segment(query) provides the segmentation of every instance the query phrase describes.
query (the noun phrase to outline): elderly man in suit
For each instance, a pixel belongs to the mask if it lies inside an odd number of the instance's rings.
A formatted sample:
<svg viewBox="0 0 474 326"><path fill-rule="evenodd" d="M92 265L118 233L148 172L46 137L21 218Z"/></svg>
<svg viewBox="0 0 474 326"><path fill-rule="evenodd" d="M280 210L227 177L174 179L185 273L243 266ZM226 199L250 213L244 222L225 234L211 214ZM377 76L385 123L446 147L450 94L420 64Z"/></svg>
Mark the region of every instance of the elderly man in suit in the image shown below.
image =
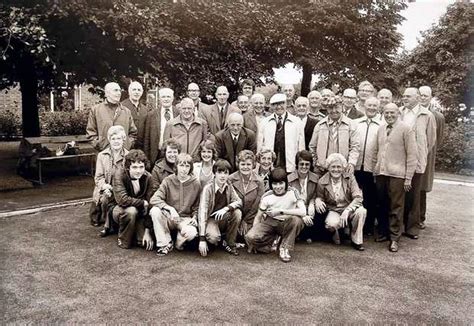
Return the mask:
<svg viewBox="0 0 474 326"><path fill-rule="evenodd" d="M342 103L343 107L343 111L346 116L350 119L356 119L360 118L364 116L364 112L361 111L356 108L355 105L357 101L357 94L355 90L351 88L344 89Z"/></svg>
<svg viewBox="0 0 474 326"><path fill-rule="evenodd" d="M256 93L251 96L250 101L250 106L246 112L243 112L244 122L244 127L250 129L258 135L258 127L261 121L268 115L265 109L265 95L258 93Z"/></svg>
<svg viewBox="0 0 474 326"><path fill-rule="evenodd" d="M436 122L432 113L427 109L419 105L419 92L417 88L410 87L405 90L403 96L403 100L404 106L401 110L402 116L402 121L410 126L415 132L415 136L417 147L417 161L418 161L412 181L410 191L405 194L405 210L404 219L405 231L404 235L412 239L418 239L419 235L421 190L422 177L427 165L428 153L433 150L436 140Z"/></svg>
<svg viewBox="0 0 474 326"><path fill-rule="evenodd" d="M231 113L228 118L227 125L229 126L225 129L220 131L216 134L216 146L217 156L226 160L230 163L232 168L231 173L235 172L237 170L236 159L241 150L251 150L254 154L256 151L256 138L255 133L251 130L243 127L243 118L241 114L237 113Z"/></svg>
<svg viewBox="0 0 474 326"><path fill-rule="evenodd" d="M428 86L423 86L419 88L420 96L420 106L430 111L434 116L436 124L436 140L432 150L428 153L426 169L422 179L420 202L420 229L425 229L426 211L426 201L427 193L432 190L435 168L436 151L443 141L445 122L444 115L439 111L439 106L432 102L432 89Z"/></svg>
<svg viewBox="0 0 474 326"><path fill-rule="evenodd" d="M217 89L215 94L217 101L216 103L205 108L201 112L201 116L207 123L209 129L209 133L215 136L219 131L225 128L227 119L230 113L236 112L241 113L240 109L235 107L231 107L228 102L229 94L227 87L223 86L219 86Z"/></svg>
<svg viewBox="0 0 474 326"><path fill-rule="evenodd" d="M285 94L278 93L272 96L270 100L273 113L262 121L259 130L257 142L257 146L259 150L264 148L273 150L276 155L275 167L282 167L289 173L293 172L296 168L295 163L295 157L297 152L304 149L304 127L300 119L286 111L287 99Z"/></svg>
<svg viewBox="0 0 474 326"><path fill-rule="evenodd" d="M170 88L160 88L159 93L160 105L158 110L149 111L145 119L143 137L143 149L153 166L154 164L159 158L160 149L163 143L163 139L166 123L179 115L179 110L175 107L173 107L174 93Z"/></svg>
<svg viewBox="0 0 474 326"><path fill-rule="evenodd" d="M186 93L189 98L193 100L194 105L195 109L194 114L197 118L197 116L203 117L201 115L203 108L209 106L201 101L200 98L200 90L199 86L195 83L191 83L189 84L188 84Z"/></svg>
<svg viewBox="0 0 474 326"><path fill-rule="evenodd" d="M138 135L136 143L134 145L135 148L142 148L143 144L144 126L146 116L148 112L148 108L144 104L140 102L140 100L143 94L143 88L141 84L136 81L132 81L128 88L128 93L129 97L121 103L124 106L129 109L132 115L133 120L136 126L138 131Z"/></svg>
<svg viewBox="0 0 474 326"><path fill-rule="evenodd" d="M104 89L106 98L104 102L96 105L90 110L86 129L86 133L92 144L96 150L101 151L105 149L109 144L107 133L110 127L116 125L121 125L124 129L127 136L127 140L124 146L127 150L131 148L137 137L137 129L133 119L132 114L129 109L124 106L120 103L121 91L120 85L114 82L110 82L105 85Z"/></svg>
<svg viewBox="0 0 474 326"><path fill-rule="evenodd" d="M314 128L317 124L317 120L309 115L309 100L305 97L298 97L295 102L295 110L296 116L300 118L303 125L304 131L305 145L305 149L309 150L309 143L311 139L313 132Z"/></svg>
<svg viewBox="0 0 474 326"><path fill-rule="evenodd" d="M320 178L326 171L326 160L331 153L341 153L348 162L346 172L352 174L356 165L359 155L360 144L355 125L352 120L343 115L342 110L342 106L336 102L334 98L329 98L326 104L328 111L328 116L321 120L314 129L312 137L309 146L310 150L313 154L315 166L315 172Z"/></svg>

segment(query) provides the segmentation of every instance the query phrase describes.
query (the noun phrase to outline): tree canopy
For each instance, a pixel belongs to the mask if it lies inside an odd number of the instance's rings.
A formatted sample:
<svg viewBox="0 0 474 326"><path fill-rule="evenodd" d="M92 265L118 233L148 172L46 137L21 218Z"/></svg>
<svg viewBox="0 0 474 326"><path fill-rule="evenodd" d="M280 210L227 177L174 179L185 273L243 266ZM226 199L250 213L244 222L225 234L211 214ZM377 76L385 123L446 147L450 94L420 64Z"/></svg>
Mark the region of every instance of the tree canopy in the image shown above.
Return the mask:
<svg viewBox="0 0 474 326"><path fill-rule="evenodd" d="M414 86L430 85L435 95L447 106L456 106L463 101L468 107L474 105L472 95L474 83L473 67L474 63L474 27L472 23L474 19L474 5L470 3L458 2L449 6L446 13L437 24L423 34L423 39L413 51L400 60L399 67L399 86L406 86L410 84Z"/></svg>

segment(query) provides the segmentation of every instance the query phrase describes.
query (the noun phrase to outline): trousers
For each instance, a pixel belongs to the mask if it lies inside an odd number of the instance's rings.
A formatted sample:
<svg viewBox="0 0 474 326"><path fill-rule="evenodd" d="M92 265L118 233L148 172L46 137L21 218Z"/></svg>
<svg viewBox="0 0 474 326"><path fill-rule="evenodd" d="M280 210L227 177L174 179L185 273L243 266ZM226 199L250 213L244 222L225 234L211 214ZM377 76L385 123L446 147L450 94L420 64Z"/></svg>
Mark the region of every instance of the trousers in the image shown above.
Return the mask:
<svg viewBox="0 0 474 326"><path fill-rule="evenodd" d="M405 228L405 233L412 235L419 235L420 211L421 183L422 174L416 172L412 179L411 187L410 191L405 193L404 219L403 220Z"/></svg>
<svg viewBox="0 0 474 326"><path fill-rule="evenodd" d="M137 243L141 245L144 235L145 231L144 220L143 212L141 212L136 208L132 206L130 207L124 208L117 205L113 209L112 215L114 220L119 226L118 237L121 241L124 247L129 248L131 247L133 242L133 238L136 237Z"/></svg>
<svg viewBox="0 0 474 326"><path fill-rule="evenodd" d="M229 246L233 247L235 246L238 230L241 218L236 209L235 211L226 213L221 220L217 221L213 217L209 217L207 221L205 235L208 242L216 246L220 241L222 232L226 234L226 240Z"/></svg>
<svg viewBox="0 0 474 326"><path fill-rule="evenodd" d="M376 184L379 203L378 210L378 232L379 236L385 236L389 237L391 241L399 241L402 232L403 224L403 219L405 199L404 183L404 179L380 175L376 177Z"/></svg>
<svg viewBox="0 0 474 326"><path fill-rule="evenodd" d="M373 233L374 231L375 220L377 211L377 191L374 179L373 173L365 171L355 171L354 175L355 175L357 182L363 193L363 207L367 209L367 214L364 226L364 233Z"/></svg>
<svg viewBox="0 0 474 326"><path fill-rule="evenodd" d="M354 212L350 213L348 220L351 224L351 240L356 244L363 244L363 231L366 215L367 213L364 207L360 206ZM342 227L341 222L341 214L334 211L328 211L325 221L325 226L328 231L334 232Z"/></svg>
<svg viewBox="0 0 474 326"><path fill-rule="evenodd" d="M193 240L197 236L198 232L196 227L190 224L192 217L180 217L177 219L172 219L169 213L157 207L153 207L150 212L153 223L153 227L156 239L157 247L163 247L169 244L172 240L170 232L172 230L177 230L176 247L181 248L185 243Z"/></svg>
<svg viewBox="0 0 474 326"><path fill-rule="evenodd" d="M282 237L281 241L280 248L285 248L291 250L294 248L295 240L298 235L304 227L304 223L301 217L297 216L290 216L284 220L279 220L269 217L258 222L251 228L245 236L245 239L249 247L255 248L258 251L267 253L271 251L271 247L276 235L280 235Z"/></svg>

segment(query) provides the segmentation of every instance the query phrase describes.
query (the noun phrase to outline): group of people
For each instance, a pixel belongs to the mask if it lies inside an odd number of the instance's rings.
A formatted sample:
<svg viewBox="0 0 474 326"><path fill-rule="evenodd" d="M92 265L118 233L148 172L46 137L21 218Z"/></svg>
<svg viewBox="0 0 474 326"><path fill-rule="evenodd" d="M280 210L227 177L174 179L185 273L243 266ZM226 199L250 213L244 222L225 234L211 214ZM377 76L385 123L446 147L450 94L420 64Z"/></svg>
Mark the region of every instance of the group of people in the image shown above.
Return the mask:
<svg viewBox="0 0 474 326"><path fill-rule="evenodd" d="M293 85L283 85L282 92L272 95L267 108L265 95L255 92L255 83L248 79L241 82L241 92L236 101L228 103L229 93L225 85L216 88L214 105L201 102L199 85L189 83L186 96L174 106L174 91L168 87L159 90L160 107L150 110L139 101L144 90L137 81L129 85L129 98L122 102L120 85L109 82L105 87L105 101L91 109L86 132L98 151L93 200L90 211L91 223L95 226L103 225L100 236L118 233L118 246L128 248L136 244L163 256L175 249L183 250L186 244L198 238L198 248L202 256L208 256L210 247L221 247L230 254L238 256L240 248L246 247L248 252L278 252L282 261L289 262L296 239L310 242L325 236L337 245L347 238L355 250L364 251L364 236L374 236L377 242L388 241L389 252L398 252L402 234L410 239L418 239L420 230L425 228L426 210L426 193L432 189L436 148L442 141L444 118L432 101L431 87L407 88L403 94L401 108L394 103L389 89L376 90L369 81L361 82L357 90L348 87L339 95L328 89L311 91L306 97L296 97Z"/></svg>

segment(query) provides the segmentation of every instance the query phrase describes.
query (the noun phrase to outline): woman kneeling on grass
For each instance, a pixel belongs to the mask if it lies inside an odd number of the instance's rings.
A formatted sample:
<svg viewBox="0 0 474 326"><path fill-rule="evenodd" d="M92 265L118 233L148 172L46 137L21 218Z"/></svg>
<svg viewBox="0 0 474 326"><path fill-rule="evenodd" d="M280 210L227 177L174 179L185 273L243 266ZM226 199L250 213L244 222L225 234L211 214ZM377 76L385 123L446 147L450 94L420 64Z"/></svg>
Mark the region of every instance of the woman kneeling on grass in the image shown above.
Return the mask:
<svg viewBox="0 0 474 326"><path fill-rule="evenodd" d="M193 174L193 161L191 155L182 153L177 156L175 167L175 173L165 178L149 202L154 206L150 211L157 244L157 255L162 256L166 255L173 249L173 245L170 233L171 230L178 230L175 247L179 250L183 249L185 243L193 240L198 235L197 226L197 217L201 188L199 180Z"/></svg>
<svg viewBox="0 0 474 326"><path fill-rule="evenodd" d="M253 252L258 251L266 253L273 251L272 243L277 235L281 235L281 242L279 252L279 257L284 262L292 261L289 251L294 248L295 240L298 235L304 227L303 217L306 217L306 209L304 201L299 196L297 190L288 187L287 172L281 168L275 168L270 175L270 182L271 192L263 196L259 206L259 210L254 220L254 224L245 237L248 247L248 252Z"/></svg>
<svg viewBox="0 0 474 326"><path fill-rule="evenodd" d="M104 223L104 229L100 232L100 236L105 236L112 232L112 223L107 214L115 204L115 200L113 194L113 187L112 183L113 177L116 171L124 168L124 157L128 152L124 147L126 136L124 128L119 125L108 128L107 136L109 146L98 154L96 163L95 182L95 187L93 193L93 200L90 211L91 223L94 227Z"/></svg>
<svg viewBox="0 0 474 326"><path fill-rule="evenodd" d="M351 244L356 250L363 251L363 230L366 214L366 210L362 205L363 197L353 173L343 173L347 166L347 162L343 155L338 153L333 153L327 157L326 164L329 172L319 179L317 190L317 197L315 201L316 212L325 216L325 226L328 231L333 232L333 243L340 245L339 229L351 226Z"/></svg>

